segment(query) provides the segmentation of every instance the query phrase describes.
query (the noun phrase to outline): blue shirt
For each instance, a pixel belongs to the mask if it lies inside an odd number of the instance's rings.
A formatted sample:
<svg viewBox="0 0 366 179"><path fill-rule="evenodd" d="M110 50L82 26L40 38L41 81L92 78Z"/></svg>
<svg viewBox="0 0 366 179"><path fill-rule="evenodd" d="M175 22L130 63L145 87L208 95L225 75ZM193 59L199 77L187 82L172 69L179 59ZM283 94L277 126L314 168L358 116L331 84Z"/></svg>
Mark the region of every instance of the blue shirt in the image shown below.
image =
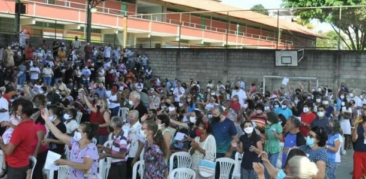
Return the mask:
<svg viewBox="0 0 366 179"><path fill-rule="evenodd" d="M325 131L326 129L327 134L329 134L330 133L329 120L327 117L322 118L324 119L320 119L317 117L312 121L311 126L312 127L316 127L314 126L322 127Z"/></svg>
<svg viewBox="0 0 366 179"><path fill-rule="evenodd" d="M365 137L365 130L363 128L362 124L358 124L357 129L358 138L357 139L354 146L354 151L359 152L366 152L366 144L364 143Z"/></svg>
<svg viewBox="0 0 366 179"><path fill-rule="evenodd" d="M194 104L193 103L190 107L189 105L187 106L188 110L189 113L193 112L196 108L196 105Z"/></svg>
<svg viewBox="0 0 366 179"><path fill-rule="evenodd" d="M328 137L327 145L331 147L335 147L335 141L340 140L340 134L336 133L338 134L329 134ZM333 163L335 162L336 152L335 152L328 150L327 149L327 153L329 161L329 162Z"/></svg>
<svg viewBox="0 0 366 179"><path fill-rule="evenodd" d="M279 108L275 110L275 112L277 115L282 114L286 119L286 121L289 117L293 116L293 115L292 111L288 108L282 109L284 108Z"/></svg>
<svg viewBox="0 0 366 179"><path fill-rule="evenodd" d="M94 91L98 94L99 98L106 98L106 96L107 98L106 89L102 88L103 89L98 88Z"/></svg>
<svg viewBox="0 0 366 179"><path fill-rule="evenodd" d="M284 168L285 166L285 162L286 162L289 149L295 146L296 146L296 142L297 134L295 134L287 133L285 136L284 145L284 149L285 149L283 153L282 154L282 167L280 168Z"/></svg>
<svg viewBox="0 0 366 179"><path fill-rule="evenodd" d="M313 150L307 145L302 145L304 146L299 146L299 149L303 151L307 154L310 161L315 163L319 161L321 161L325 162L327 166L329 166L328 162L329 162L326 149L322 147L320 147L317 149Z"/></svg>
<svg viewBox="0 0 366 179"><path fill-rule="evenodd" d="M330 118L334 110L333 106L329 106L326 110L325 116L328 118Z"/></svg>
<svg viewBox="0 0 366 179"><path fill-rule="evenodd" d="M340 111L341 107L341 103L342 101L338 96L337 101L336 107L337 111Z"/></svg>
<svg viewBox="0 0 366 179"><path fill-rule="evenodd" d="M216 152L219 153L225 154L229 149L231 145L232 137L232 136L237 135L236 127L235 126L234 122L227 118L225 118L223 122L213 121L211 123L212 129L212 133L215 138L217 147Z"/></svg>

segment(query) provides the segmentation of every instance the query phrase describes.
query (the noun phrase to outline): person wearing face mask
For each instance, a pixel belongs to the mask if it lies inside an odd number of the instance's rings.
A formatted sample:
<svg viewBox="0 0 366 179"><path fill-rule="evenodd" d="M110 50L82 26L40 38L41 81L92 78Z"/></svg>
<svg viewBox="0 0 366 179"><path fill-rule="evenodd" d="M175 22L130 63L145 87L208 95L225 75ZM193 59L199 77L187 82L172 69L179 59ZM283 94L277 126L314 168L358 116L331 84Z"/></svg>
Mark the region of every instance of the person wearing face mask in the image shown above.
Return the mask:
<svg viewBox="0 0 366 179"><path fill-rule="evenodd" d="M239 104L239 99L237 95L233 96L233 97L230 101L230 108L234 110L235 112L239 112L239 111L241 107L240 102Z"/></svg>
<svg viewBox="0 0 366 179"><path fill-rule="evenodd" d="M107 97L106 90L103 83L101 82L98 83L98 87L99 88L95 89L95 93L97 93L100 98L106 98Z"/></svg>
<svg viewBox="0 0 366 179"><path fill-rule="evenodd" d="M351 126L352 110L347 100L345 99L343 99L343 101L341 103L342 108L340 110L338 116L341 127L345 140L344 145L344 149L346 150L351 148L351 134L352 134L351 130Z"/></svg>
<svg viewBox="0 0 366 179"><path fill-rule="evenodd" d="M238 120L237 114L234 110L230 110L227 116L230 119L234 122L239 139L244 133L241 126L240 125L239 121Z"/></svg>
<svg viewBox="0 0 366 179"><path fill-rule="evenodd" d="M329 120L330 119L325 116L325 107L323 106L319 106L317 114L317 117L311 122L310 127L310 128L317 127L322 127L324 131L328 134L330 131L328 120L329 122Z"/></svg>
<svg viewBox="0 0 366 179"><path fill-rule="evenodd" d="M198 126L197 133L198 134L191 143L191 148L189 151L191 155L192 164L191 168L195 171L196 175L196 179L213 179L214 175L210 176L203 176L201 175L199 170L198 169L199 164L201 160L205 160L214 161L216 157L216 143L215 139L211 133L211 127L209 122L205 122L201 119L200 119L196 121L195 125Z"/></svg>
<svg viewBox="0 0 366 179"><path fill-rule="evenodd" d="M332 105L330 105L330 101L329 101L328 97L323 97L322 104L325 108L326 111L325 115L327 118L331 118L333 116L334 118L335 114L335 111Z"/></svg>
<svg viewBox="0 0 366 179"><path fill-rule="evenodd" d="M255 107L255 112L249 117L250 119L250 121L254 122L256 124L256 128L262 132L264 132L266 126L267 116L264 112L264 105L262 103L258 103Z"/></svg>
<svg viewBox="0 0 366 179"><path fill-rule="evenodd" d="M69 108L70 106L69 107L70 103L70 101L71 100L67 99L66 92L62 92L61 95L61 99L60 104L62 104L62 106L66 107L64 108Z"/></svg>
<svg viewBox="0 0 366 179"><path fill-rule="evenodd" d="M350 89L348 95L347 100L350 101L352 100L355 101L355 107L357 108L361 108L362 106L362 102L359 96L357 96L356 91L355 89Z"/></svg>
<svg viewBox="0 0 366 179"><path fill-rule="evenodd" d="M317 112L318 107L321 105L322 105L322 99L320 96L316 98L314 105L313 111L316 112Z"/></svg>
<svg viewBox="0 0 366 179"><path fill-rule="evenodd" d="M283 100L281 103L281 107L277 110L275 110L275 113L278 115L282 114L287 120L290 116L293 116L292 110L288 108L288 104L289 104L287 100Z"/></svg>
<svg viewBox="0 0 366 179"><path fill-rule="evenodd" d="M170 149L170 147L173 137L173 135L169 129L170 120L168 116L164 114L159 114L156 119L156 123L158 126L158 128L161 132L165 141L166 147L168 149Z"/></svg>
<svg viewBox="0 0 366 179"><path fill-rule="evenodd" d="M88 179L93 179L98 177L98 161L99 157L97 148L95 144L91 140L96 134L98 130L98 125L90 123L82 123L75 132L73 137L71 137L62 132L49 120L50 116L47 111L43 110L41 113L42 117L45 121L47 126L57 139L58 138L65 146L65 144L71 147L70 154L70 160L63 159L59 159L54 162L57 166L63 165L67 165L69 167L70 179L77 179L81 178Z"/></svg>
<svg viewBox="0 0 366 179"><path fill-rule="evenodd" d="M298 148L302 150L309 156L307 157L311 160L310 161L315 163L318 169L318 171L316 175L313 179L322 179L326 177L326 169L328 165L329 167L329 160L327 154L327 150L328 149L324 148L328 139L328 133L324 128L317 126L313 127L312 127L307 138L306 139L306 145L301 146Z"/></svg>
<svg viewBox="0 0 366 179"><path fill-rule="evenodd" d="M160 96L160 94L156 93L154 89L152 87L149 92L149 99L148 97L149 103L149 109L155 109L155 110L159 108L159 105L161 101Z"/></svg>
<svg viewBox="0 0 366 179"><path fill-rule="evenodd" d="M265 132L266 140L264 148L269 157L269 159L272 165L277 166L277 162L281 149L280 144L280 140L282 140L282 127L277 116L274 112L270 112L268 113L267 114L267 125L265 128ZM266 174L266 178L270 178L270 177L267 171Z"/></svg>
<svg viewBox="0 0 366 179"><path fill-rule="evenodd" d="M353 179L356 179L361 178L366 175L366 171L365 171L363 166L365 166L366 164L366 154L365 156L366 150L366 144L365 142L366 138L365 134L366 130L366 112L363 112L362 116L356 121L355 126L355 130L353 130L352 135L352 140L354 143L353 167Z"/></svg>
<svg viewBox="0 0 366 179"><path fill-rule="evenodd" d="M66 110L63 116L63 118L65 121L64 123L66 127L66 132L69 136L73 136L74 133L79 126L79 124L76 120L75 118L77 114L77 113L76 109L72 108Z"/></svg>
<svg viewBox="0 0 366 179"><path fill-rule="evenodd" d="M236 95L238 96L238 100L241 106L244 106L245 101L247 98L246 92L244 90L239 87L241 87L240 82L237 82L235 86L235 89L232 91L231 96L232 97L236 96Z"/></svg>
<svg viewBox="0 0 366 179"><path fill-rule="evenodd" d="M241 164L241 179L251 179L256 178L257 175L253 169L252 163L255 162L259 162L259 158L258 156L262 151L262 145L261 138L255 131L253 125L251 121L243 121L245 122L241 125L243 126L244 135L241 136L237 145L233 145L237 147L237 151L241 154L243 154L243 156Z"/></svg>
<svg viewBox="0 0 366 179"><path fill-rule="evenodd" d="M61 119L63 115L63 109L59 107L55 106L50 106L48 110L48 120L54 124L56 128L64 134L66 134L66 127L64 123L62 123ZM46 138L43 142L42 140L43 145L48 145L49 150L59 154L62 155L64 154L64 147L65 147L64 143L57 138L56 137L51 131L48 135L47 140Z"/></svg>
<svg viewBox="0 0 366 179"><path fill-rule="evenodd" d="M188 94L190 95L187 95L186 100L186 108L188 109L186 109L189 113L193 112L196 108L196 105L195 100L192 95Z"/></svg>
<svg viewBox="0 0 366 179"><path fill-rule="evenodd" d="M140 120L142 116L148 113L147 109L143 104L141 101L141 96L139 92L138 91L134 91L132 92L131 92L129 96L129 100L130 110L137 110L139 113L139 120Z"/></svg>
<svg viewBox="0 0 366 179"><path fill-rule="evenodd" d="M332 130L330 134L328 135L328 139L325 148L327 149L327 153L329 161L329 165L327 169L327 175L328 179L336 179L336 174L337 168L341 161L340 150L342 143L342 130L338 121L336 120L330 120L329 123Z"/></svg>
<svg viewBox="0 0 366 179"><path fill-rule="evenodd" d="M316 119L316 115L314 114L312 110L313 108L313 103L310 101L309 101L305 103L303 107L303 111L300 116L301 122L300 120L301 127L300 125L300 130L303 135L303 136L307 136L310 128L310 126L313 120Z"/></svg>
<svg viewBox="0 0 366 179"><path fill-rule="evenodd" d="M231 144L235 143L236 144L238 140L238 137L235 125L232 121L223 115L224 111L223 107L219 105L215 105L212 111L212 117L213 115L211 122L213 136L215 137L217 150L216 157L218 158L227 157L231 157L233 152L235 148L236 147ZM219 171L220 169L218 165L216 165L216 171L215 178L218 179L219 177Z"/></svg>
<svg viewBox="0 0 366 179"><path fill-rule="evenodd" d="M340 111L340 110L342 106L341 107L341 103L345 98L345 93L341 91L340 93L339 91L338 97L336 102L337 102L336 106L336 110L339 111Z"/></svg>
<svg viewBox="0 0 366 179"><path fill-rule="evenodd" d="M143 171L143 179L164 179L168 177L169 168L164 160L169 157L169 148L166 147L165 141L161 131L158 129L158 125L153 121L145 121L142 126L140 135L147 140L144 145L144 150L145 150L143 158L145 165Z"/></svg>
<svg viewBox="0 0 366 179"><path fill-rule="evenodd" d="M108 109L108 105L106 99L98 99L95 106L91 104L88 98L84 95L83 97L85 102L90 110L91 110L90 118L90 122L93 123L98 124L99 126L97 138L98 144L103 144L107 141L109 132L108 133L108 128L110 125L110 121L111 115L109 110Z"/></svg>
<svg viewBox="0 0 366 179"><path fill-rule="evenodd" d="M119 91L118 93L118 88L119 88L117 84L113 84L112 87L110 96L108 97L109 103L109 109L111 112L111 117L117 116L120 108L120 101L121 99Z"/></svg>

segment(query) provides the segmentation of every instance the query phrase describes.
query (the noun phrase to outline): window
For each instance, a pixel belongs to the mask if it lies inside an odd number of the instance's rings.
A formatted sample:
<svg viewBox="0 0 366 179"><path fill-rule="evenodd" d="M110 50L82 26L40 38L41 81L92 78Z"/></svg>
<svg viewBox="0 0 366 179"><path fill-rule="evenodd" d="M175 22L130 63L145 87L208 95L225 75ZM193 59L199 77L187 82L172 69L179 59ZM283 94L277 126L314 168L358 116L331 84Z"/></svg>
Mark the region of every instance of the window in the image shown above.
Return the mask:
<svg viewBox="0 0 366 179"><path fill-rule="evenodd" d="M136 4L136 0L119 0L122 2L131 3L132 4Z"/></svg>

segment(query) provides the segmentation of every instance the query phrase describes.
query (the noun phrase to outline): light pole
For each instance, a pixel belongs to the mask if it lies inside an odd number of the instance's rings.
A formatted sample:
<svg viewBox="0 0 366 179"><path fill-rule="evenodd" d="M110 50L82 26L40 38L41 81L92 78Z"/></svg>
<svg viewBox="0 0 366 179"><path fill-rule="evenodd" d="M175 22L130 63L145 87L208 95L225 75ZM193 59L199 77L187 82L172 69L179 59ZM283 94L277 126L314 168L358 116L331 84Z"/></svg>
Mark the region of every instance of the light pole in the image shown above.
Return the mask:
<svg viewBox="0 0 366 179"><path fill-rule="evenodd" d="M87 16L86 33L86 40L87 42L91 42L91 31L92 15L92 9L95 10L94 8L101 2L105 0L88 0L87 3L88 1L87 8Z"/></svg>

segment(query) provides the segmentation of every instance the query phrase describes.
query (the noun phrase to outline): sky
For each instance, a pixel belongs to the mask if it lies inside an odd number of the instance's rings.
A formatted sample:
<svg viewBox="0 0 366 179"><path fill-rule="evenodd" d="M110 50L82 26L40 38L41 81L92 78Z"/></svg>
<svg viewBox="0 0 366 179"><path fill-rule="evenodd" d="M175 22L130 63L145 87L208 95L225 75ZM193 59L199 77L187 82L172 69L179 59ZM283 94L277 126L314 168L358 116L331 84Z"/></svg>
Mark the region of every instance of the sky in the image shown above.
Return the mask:
<svg viewBox="0 0 366 179"><path fill-rule="evenodd" d="M267 9L273 9L280 8L281 4L282 4L282 0L222 0L222 3L233 6L245 9L249 9L255 5L260 4L261 4ZM311 23L313 24L314 28L313 30L317 32L322 31L324 31L323 32L332 30L331 26L328 24L320 23L320 22L316 20L312 20Z"/></svg>

